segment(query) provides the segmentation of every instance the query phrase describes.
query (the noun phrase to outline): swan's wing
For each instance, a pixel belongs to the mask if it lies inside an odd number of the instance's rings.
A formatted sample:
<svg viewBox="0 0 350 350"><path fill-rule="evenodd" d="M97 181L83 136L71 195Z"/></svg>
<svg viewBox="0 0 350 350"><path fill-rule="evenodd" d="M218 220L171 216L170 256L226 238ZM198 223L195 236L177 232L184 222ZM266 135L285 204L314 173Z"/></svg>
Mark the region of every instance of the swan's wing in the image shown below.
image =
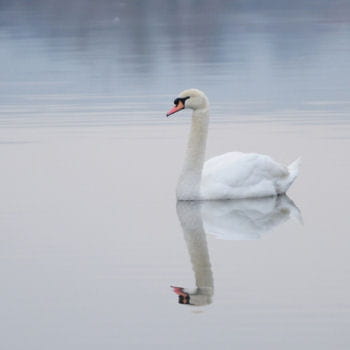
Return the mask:
<svg viewBox="0 0 350 350"><path fill-rule="evenodd" d="M219 183L226 186L233 187L242 187L253 186L264 181L274 181L279 180L288 176L288 168L285 166L278 163L268 156L259 154L251 153L230 152L210 159L206 162L205 162L202 175L202 181L207 184L212 183Z"/></svg>

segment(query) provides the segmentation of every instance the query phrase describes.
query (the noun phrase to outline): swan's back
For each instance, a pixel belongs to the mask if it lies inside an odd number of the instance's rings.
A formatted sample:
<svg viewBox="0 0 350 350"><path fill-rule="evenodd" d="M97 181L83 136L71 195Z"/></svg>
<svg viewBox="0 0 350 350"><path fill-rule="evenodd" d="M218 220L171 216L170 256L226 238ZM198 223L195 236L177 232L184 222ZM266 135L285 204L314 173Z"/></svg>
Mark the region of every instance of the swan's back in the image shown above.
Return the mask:
<svg viewBox="0 0 350 350"><path fill-rule="evenodd" d="M205 163L203 168L201 188L202 196L208 199L222 199L245 198L270 196L284 193L288 188L296 176L298 172L291 174L288 167L278 163L268 156L259 154L252 153L230 152L210 159ZM293 179L290 178L293 174Z"/></svg>

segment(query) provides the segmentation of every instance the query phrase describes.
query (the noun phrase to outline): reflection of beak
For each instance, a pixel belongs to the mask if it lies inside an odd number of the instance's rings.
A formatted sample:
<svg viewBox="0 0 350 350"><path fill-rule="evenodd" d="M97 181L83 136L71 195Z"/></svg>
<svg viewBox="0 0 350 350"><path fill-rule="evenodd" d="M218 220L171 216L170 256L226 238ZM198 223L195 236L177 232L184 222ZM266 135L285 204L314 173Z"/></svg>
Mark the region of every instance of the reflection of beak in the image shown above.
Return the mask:
<svg viewBox="0 0 350 350"><path fill-rule="evenodd" d="M180 100L177 105L168 111L166 115L167 117L183 109L184 109L184 105Z"/></svg>
<svg viewBox="0 0 350 350"><path fill-rule="evenodd" d="M182 295L184 294L183 289L184 288L180 287L171 286L171 288L173 288L174 293L179 294L177 295Z"/></svg>

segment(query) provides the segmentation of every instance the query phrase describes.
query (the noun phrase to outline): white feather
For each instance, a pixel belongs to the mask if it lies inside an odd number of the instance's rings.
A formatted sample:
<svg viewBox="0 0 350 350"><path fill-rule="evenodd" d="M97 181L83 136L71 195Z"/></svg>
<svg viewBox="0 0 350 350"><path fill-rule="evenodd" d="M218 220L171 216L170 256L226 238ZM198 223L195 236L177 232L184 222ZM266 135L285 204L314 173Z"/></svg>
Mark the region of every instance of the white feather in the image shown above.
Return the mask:
<svg viewBox="0 0 350 350"><path fill-rule="evenodd" d="M204 163L201 181L201 197L207 199L227 199L250 198L272 196L285 193L296 177L298 172L297 164L291 168L278 163L271 158L270 156L252 153L230 152L210 159Z"/></svg>

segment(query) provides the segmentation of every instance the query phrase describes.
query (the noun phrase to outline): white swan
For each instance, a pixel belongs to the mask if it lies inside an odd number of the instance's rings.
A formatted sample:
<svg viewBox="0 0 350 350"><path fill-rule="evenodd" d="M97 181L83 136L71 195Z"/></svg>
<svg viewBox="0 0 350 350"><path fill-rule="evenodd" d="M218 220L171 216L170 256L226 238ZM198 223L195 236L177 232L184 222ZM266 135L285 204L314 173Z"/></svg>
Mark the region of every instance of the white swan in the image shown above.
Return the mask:
<svg viewBox="0 0 350 350"><path fill-rule="evenodd" d="M167 112L167 117L185 108L193 109L192 123L184 165L177 185L176 194L178 200L208 200L231 199L264 197L284 194L298 175L299 158L287 167L278 163L268 156L252 153L231 152L212 158L205 162L204 161L209 119L209 101L205 94L197 89L189 89L181 92L174 102L175 106Z"/></svg>

